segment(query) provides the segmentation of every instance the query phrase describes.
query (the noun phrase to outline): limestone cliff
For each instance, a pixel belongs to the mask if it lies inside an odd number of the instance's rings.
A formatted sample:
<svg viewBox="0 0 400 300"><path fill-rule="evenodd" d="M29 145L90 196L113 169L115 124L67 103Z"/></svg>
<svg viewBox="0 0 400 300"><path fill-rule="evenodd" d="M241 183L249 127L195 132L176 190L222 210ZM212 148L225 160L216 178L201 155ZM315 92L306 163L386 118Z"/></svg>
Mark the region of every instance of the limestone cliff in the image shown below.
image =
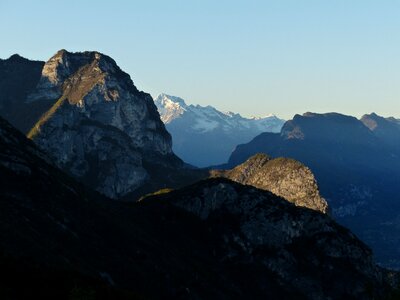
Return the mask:
<svg viewBox="0 0 400 300"><path fill-rule="evenodd" d="M140 91L135 87L129 75L122 71L110 57L97 52L72 53L62 50L45 63L40 80L36 88L26 99L26 103L52 102L51 106L46 110L28 133L28 137L56 159L57 166L111 198L119 198L134 191L151 179L153 171L147 169L143 166L145 159L155 165L179 167L183 164L171 151L171 138L160 119L158 113L150 95Z"/></svg>
<svg viewBox="0 0 400 300"><path fill-rule="evenodd" d="M256 154L240 165L231 170L223 171L213 171L213 176L220 176L225 177L242 184L251 185L258 188L270 191L277 195L282 197L298 206L301 206L327 213L328 206L327 202L320 196L318 187L314 176L310 169L305 166L301 163L293 159L283 158L272 159L264 154Z"/></svg>

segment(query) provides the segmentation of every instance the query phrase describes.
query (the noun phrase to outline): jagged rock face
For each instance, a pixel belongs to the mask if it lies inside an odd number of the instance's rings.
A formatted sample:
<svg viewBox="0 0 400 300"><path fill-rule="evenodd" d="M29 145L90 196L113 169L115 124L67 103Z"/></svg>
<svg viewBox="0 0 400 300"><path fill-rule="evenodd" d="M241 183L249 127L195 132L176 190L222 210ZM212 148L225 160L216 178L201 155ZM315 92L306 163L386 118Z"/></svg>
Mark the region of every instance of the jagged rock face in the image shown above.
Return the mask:
<svg viewBox="0 0 400 300"><path fill-rule="evenodd" d="M105 289L110 298L117 299L164 299L357 299L384 298L390 289L387 274L374 265L370 250L348 231L337 224L326 215L307 209L297 207L269 192L238 184L222 178L206 180L180 190L148 198L139 203L126 203L109 200L97 193L90 191L49 163L46 155L24 136L0 118L0 265L0 298L22 299L39 296L50 299L59 299L71 294L71 290L84 288L102 295L100 291L68 272L72 271L99 279L113 285L113 289L123 288L126 297L113 297L110 288ZM50 293L48 277L58 296L44 297ZM27 291L26 297L12 297L22 291ZM10 290L11 286L24 287L19 290ZM3 266L12 264L11 272ZM33 263L35 272L25 272L31 269ZM37 283L33 288L31 282Z"/></svg>
<svg viewBox="0 0 400 300"><path fill-rule="evenodd" d="M395 151L398 151L398 155L400 155L400 123L398 119L392 118L384 118L374 113L363 115L360 121L367 127L384 143L389 147L393 147Z"/></svg>
<svg viewBox="0 0 400 300"><path fill-rule="evenodd" d="M373 131L361 121L353 117L334 113L322 114L307 113L301 116L297 115L284 125L280 134L264 133L256 137L248 144L239 145L232 154L226 168L232 168L242 163L254 154L262 152L274 157L289 157L299 161L311 169L317 180L321 193L328 202L331 214L342 224L354 231L363 241L373 248L380 263L393 268L400 268L399 254L400 237L399 232L399 204L397 200L400 193L400 148L395 129L391 134L378 133L380 127L385 133L389 127L379 126L389 122L387 119L374 118L379 124ZM385 141L382 135L391 139Z"/></svg>
<svg viewBox="0 0 400 300"><path fill-rule="evenodd" d="M325 213L328 211L328 205L325 199L320 196L318 187L314 176L310 169L305 166L301 163L292 159L282 158L272 159L264 154L256 154L240 165L231 170L225 171L213 171L214 176L223 176L241 184L250 185L261 189L270 191L279 196L293 203L297 206L305 207Z"/></svg>
<svg viewBox="0 0 400 300"><path fill-rule="evenodd" d="M61 50L44 65L42 76L35 92L28 97L28 101L37 101L50 98L61 102L70 104L74 109L75 114L74 118L88 119L106 126L111 126L124 132L131 138L134 146L149 151L153 151L162 154L171 154L171 139L159 118L150 96L136 89L128 74L123 72L110 57L96 52L72 53ZM39 131L43 131L44 123L39 121L34 127ZM28 135L35 137L35 130Z"/></svg>
<svg viewBox="0 0 400 300"><path fill-rule="evenodd" d="M372 296L366 287L370 286L374 291L382 282L382 273L374 264L370 250L350 232L334 222L329 216L309 209L297 207L271 193L218 178L201 182L196 185L146 200L150 201L156 199L161 202L169 202L201 218L211 232L218 232L220 244L215 253L226 264L237 264L251 268L256 275L248 280L254 280L252 288L256 290L268 289L271 283L284 286L287 292L292 293L290 299L296 295L296 299L342 299L340 298L368 299ZM274 279L268 278L266 274L273 274Z"/></svg>
<svg viewBox="0 0 400 300"><path fill-rule="evenodd" d="M122 71L110 57L96 52L70 53L62 49L44 65L41 78L35 90L27 98L26 103L36 103L52 101L52 106L45 112L28 133L28 137L53 156L60 167L111 198L119 198L136 189L152 176L143 166L143 159L153 160L157 163L168 165L179 164L179 159L174 156L171 147L171 138L160 119L155 106L150 95L138 91L128 75Z"/></svg>
<svg viewBox="0 0 400 300"><path fill-rule="evenodd" d="M259 118L246 118L238 114L230 112L221 112L211 106L187 105L184 100L178 97L161 94L154 100L162 119L173 138L173 151L186 162L199 167L205 167L225 163L236 145L247 142L262 132L279 132L284 122L284 121L273 115Z"/></svg>

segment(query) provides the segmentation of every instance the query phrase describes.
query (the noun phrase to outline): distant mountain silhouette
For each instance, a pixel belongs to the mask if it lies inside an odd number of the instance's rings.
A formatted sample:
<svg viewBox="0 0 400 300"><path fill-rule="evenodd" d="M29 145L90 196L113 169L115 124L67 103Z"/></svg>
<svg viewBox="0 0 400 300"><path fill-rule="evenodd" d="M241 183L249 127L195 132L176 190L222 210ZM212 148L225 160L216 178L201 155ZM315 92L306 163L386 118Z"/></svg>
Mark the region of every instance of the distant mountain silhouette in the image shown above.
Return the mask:
<svg viewBox="0 0 400 300"><path fill-rule="evenodd" d="M400 120L393 118L384 118L374 113L370 114L367 114L362 117L361 120L364 124L366 126L384 143L388 146L393 148L394 151L398 151L397 152L400 157Z"/></svg>
<svg viewBox="0 0 400 300"><path fill-rule="evenodd" d="M178 97L161 94L154 100L161 117L172 137L174 152L187 163L200 167L207 167L213 165L220 164L226 161L236 145L247 142L262 132L279 132L284 122L285 121L273 115L257 118L247 118L243 117L239 114L230 112L222 112L211 106L187 105L183 99Z"/></svg>
<svg viewBox="0 0 400 300"><path fill-rule="evenodd" d="M269 192L236 183L223 178L209 179L173 192L146 197L139 203L114 202L84 187L55 167L45 154L19 132L0 118L0 279L0 299L24 299L31 298L54 299L159 299L356 299L384 298L389 295L395 274L376 267L370 250L349 231L338 224L325 214L312 210L296 206Z"/></svg>
<svg viewBox="0 0 400 300"><path fill-rule="evenodd" d="M0 59L0 113L5 118L14 126L23 132L29 131L32 126L44 111L50 105L48 102L34 103L26 103L25 101L27 97L36 87L41 77L42 69L45 63L41 61L32 61L22 57L17 54L13 54L9 59Z"/></svg>
<svg viewBox="0 0 400 300"><path fill-rule="evenodd" d="M297 115L291 120L286 122L280 133L262 133L247 144L239 145L232 154L226 167L231 168L243 162L249 157L259 152L267 153L273 157L290 157L298 160L308 166L316 176L323 197L327 199L333 215L338 220L353 230L375 250L379 261L391 266L400 267L400 231L396 229L400 215L400 160L398 144L398 134L394 120L381 118L375 115L364 116L362 121L352 117L335 113L323 114L307 113L303 115Z"/></svg>

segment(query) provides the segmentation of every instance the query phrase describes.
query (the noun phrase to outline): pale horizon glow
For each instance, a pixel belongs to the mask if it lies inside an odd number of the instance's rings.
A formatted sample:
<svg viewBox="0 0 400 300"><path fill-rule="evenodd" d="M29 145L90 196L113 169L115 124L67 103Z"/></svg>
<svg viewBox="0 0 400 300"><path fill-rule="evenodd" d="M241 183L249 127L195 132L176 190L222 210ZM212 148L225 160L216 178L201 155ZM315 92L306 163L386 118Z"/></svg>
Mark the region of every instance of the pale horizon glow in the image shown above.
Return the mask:
<svg viewBox="0 0 400 300"><path fill-rule="evenodd" d="M358 117L373 112L386 117L393 116L400 119L400 36L398 32L400 25L400 2L393 0L352 0L322 1L318 0L212 1L180 1L176 0L164 1L100 1L0 0L0 58L4 59L16 53L33 60L47 60L62 48L72 52L95 50L111 56L124 71L130 74L136 86L154 97L161 93L182 97L188 104L211 105L222 111L231 111L247 117L274 114L281 118L288 119L308 111L321 113L337 112Z"/></svg>

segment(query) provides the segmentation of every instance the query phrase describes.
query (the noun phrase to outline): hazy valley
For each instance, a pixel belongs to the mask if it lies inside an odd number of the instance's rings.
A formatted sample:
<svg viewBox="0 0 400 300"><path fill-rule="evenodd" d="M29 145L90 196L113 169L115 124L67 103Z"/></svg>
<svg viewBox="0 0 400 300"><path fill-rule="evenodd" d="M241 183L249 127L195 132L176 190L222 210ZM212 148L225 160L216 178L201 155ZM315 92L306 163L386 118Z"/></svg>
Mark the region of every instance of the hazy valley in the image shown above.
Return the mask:
<svg viewBox="0 0 400 300"><path fill-rule="evenodd" d="M221 112L211 106L203 107L199 105L187 105L182 98L161 94L155 100L161 119L165 124L166 128L173 138L173 149L176 154L186 162L198 167L208 167L212 165L218 165L226 162L234 149L238 145L249 141L262 132L279 132L285 121L273 115L262 117L245 118L239 114L231 112Z"/></svg>

